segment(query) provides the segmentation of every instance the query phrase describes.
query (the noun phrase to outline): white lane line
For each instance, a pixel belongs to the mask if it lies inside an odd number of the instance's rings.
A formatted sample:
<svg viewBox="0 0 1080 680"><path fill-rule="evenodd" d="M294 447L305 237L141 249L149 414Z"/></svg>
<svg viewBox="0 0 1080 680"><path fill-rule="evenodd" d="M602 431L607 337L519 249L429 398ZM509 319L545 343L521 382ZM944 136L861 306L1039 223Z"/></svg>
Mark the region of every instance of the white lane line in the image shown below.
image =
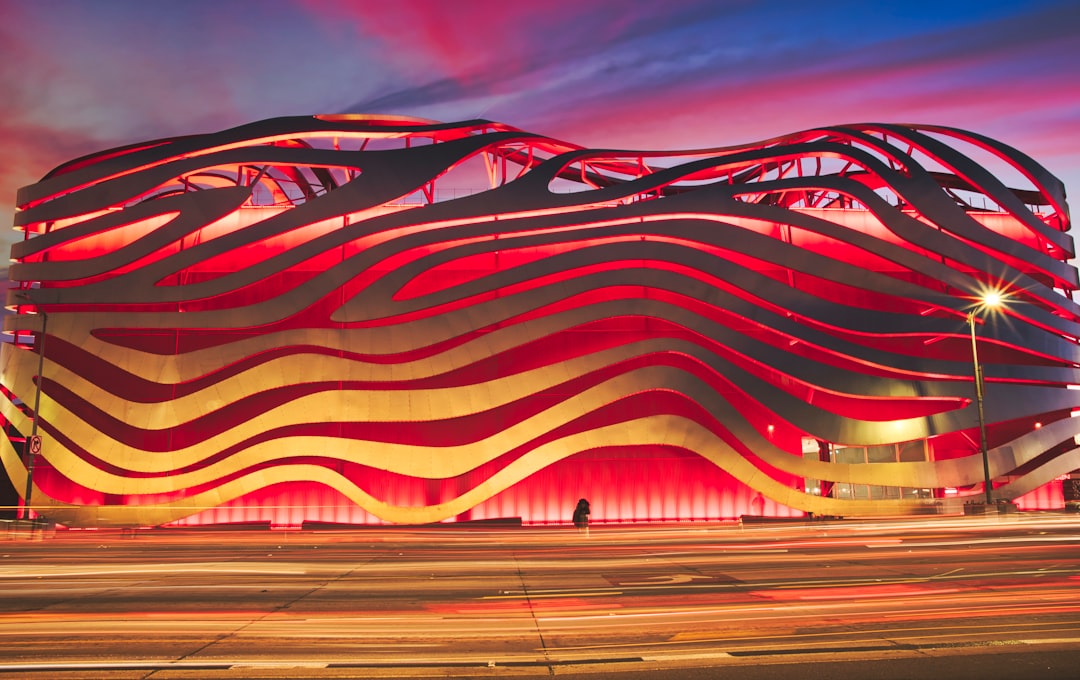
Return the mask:
<svg viewBox="0 0 1080 680"><path fill-rule="evenodd" d="M115 575L137 575L148 576L166 574L244 574L263 575L267 574L288 575L308 575L308 570L286 568L271 564L247 567L227 566L210 563L196 563L192 564L170 564L148 565L137 568L124 569L113 566L85 566L75 569L44 566L28 566L22 569L7 568L0 572L0 579L77 577Z"/></svg>
<svg viewBox="0 0 1080 680"><path fill-rule="evenodd" d="M604 590L592 590L588 589L576 590L547 590L535 592L504 592L498 595L481 596L477 599L486 600L515 599L540 599L613 596L622 594L621 590L608 589Z"/></svg>
<svg viewBox="0 0 1080 680"><path fill-rule="evenodd" d="M976 538L945 541L929 541L909 540L903 541L901 547L941 547L982 545L1039 543L1074 543L1080 541L1080 537L1064 536L1021 536L1017 537L1008 537L981 539ZM867 548L895 547L893 543L874 542L865 544ZM898 539L897 544L902 543Z"/></svg>
<svg viewBox="0 0 1080 680"><path fill-rule="evenodd" d="M656 655L641 655L642 660L648 662L667 662L691 660L710 660L732 658L731 654L724 652L710 652L706 653L670 654Z"/></svg>
<svg viewBox="0 0 1080 680"><path fill-rule="evenodd" d="M324 669L329 666L329 662L245 662L233 664L227 667L231 670L259 669L263 670L276 669Z"/></svg>

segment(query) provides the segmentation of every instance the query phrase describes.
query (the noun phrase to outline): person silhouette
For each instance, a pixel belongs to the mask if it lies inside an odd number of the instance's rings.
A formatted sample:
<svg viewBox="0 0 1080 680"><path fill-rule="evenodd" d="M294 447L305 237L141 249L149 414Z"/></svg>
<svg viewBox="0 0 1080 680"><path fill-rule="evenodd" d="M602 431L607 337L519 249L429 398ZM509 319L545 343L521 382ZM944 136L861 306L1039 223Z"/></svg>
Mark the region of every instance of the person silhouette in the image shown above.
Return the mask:
<svg viewBox="0 0 1080 680"><path fill-rule="evenodd" d="M762 493L758 492L752 500L753 513L758 516L763 516L764 504L765 502Z"/></svg>
<svg viewBox="0 0 1080 680"><path fill-rule="evenodd" d="M573 523L580 533L588 535L589 529L589 522L591 511L589 501L584 498L580 498L573 512Z"/></svg>

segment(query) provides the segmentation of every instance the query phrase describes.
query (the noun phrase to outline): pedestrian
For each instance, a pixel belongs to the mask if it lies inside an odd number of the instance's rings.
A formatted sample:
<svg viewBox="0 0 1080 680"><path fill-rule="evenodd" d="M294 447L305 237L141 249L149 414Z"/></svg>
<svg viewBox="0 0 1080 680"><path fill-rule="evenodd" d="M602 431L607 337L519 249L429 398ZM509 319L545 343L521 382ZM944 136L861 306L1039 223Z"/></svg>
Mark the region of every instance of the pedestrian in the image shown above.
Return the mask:
<svg viewBox="0 0 1080 680"><path fill-rule="evenodd" d="M573 512L573 522L579 533L583 533L587 536L589 532L589 519L591 513L589 501L584 498L580 498Z"/></svg>
<svg viewBox="0 0 1080 680"><path fill-rule="evenodd" d="M754 497L752 501L753 513L758 516L763 516L764 504L764 499L762 493L758 492Z"/></svg>

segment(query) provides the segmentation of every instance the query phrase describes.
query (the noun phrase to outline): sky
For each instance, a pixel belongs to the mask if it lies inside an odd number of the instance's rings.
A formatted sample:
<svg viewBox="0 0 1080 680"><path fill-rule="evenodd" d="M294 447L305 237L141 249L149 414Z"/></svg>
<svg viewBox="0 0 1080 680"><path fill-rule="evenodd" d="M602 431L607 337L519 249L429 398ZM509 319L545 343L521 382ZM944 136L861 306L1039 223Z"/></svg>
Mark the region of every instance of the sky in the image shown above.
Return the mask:
<svg viewBox="0 0 1080 680"><path fill-rule="evenodd" d="M1080 4L1073 1L768 0L0 0L0 223L11 226L17 188L36 182L56 165L83 155L139 141L215 131L270 117L324 113L393 113L446 121L484 118L588 147L635 149L690 149L742 144L823 125L876 122L948 125L988 135L1029 154L1065 182L1069 194L1080 197ZM20 236L0 226L0 250Z"/></svg>

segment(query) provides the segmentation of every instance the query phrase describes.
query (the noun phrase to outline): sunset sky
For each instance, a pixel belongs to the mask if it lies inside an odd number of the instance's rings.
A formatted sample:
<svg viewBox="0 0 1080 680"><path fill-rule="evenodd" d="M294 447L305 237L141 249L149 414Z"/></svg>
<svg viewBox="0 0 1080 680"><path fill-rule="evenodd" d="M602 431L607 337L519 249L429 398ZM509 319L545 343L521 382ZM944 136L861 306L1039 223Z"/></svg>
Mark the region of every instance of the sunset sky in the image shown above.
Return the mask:
<svg viewBox="0 0 1080 680"><path fill-rule="evenodd" d="M822 125L861 122L931 123L960 127L994 137L1033 156L1065 182L1074 201L1080 193L1080 4L1073 2L772 0L768 2L733 0L368 0L0 0L0 222L11 225L16 188L35 182L56 165L87 153L148 139L213 131L274 116L348 112L406 114L447 121L482 117L591 147L654 149L697 148L737 144ZM0 241L4 252L17 235L4 229Z"/></svg>

